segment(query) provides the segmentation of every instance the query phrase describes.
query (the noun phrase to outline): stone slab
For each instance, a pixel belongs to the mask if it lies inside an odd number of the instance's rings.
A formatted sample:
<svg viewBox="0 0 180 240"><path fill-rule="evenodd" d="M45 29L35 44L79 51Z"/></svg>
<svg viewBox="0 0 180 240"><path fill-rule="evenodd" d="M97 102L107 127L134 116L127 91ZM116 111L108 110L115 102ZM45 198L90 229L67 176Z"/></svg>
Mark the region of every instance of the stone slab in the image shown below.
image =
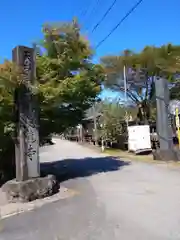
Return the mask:
<svg viewBox="0 0 180 240"><path fill-rule="evenodd" d="M54 175L47 175L49 176L35 178L24 181L19 181L19 182L14 179L7 182L2 186L2 191L5 192L8 201L11 202L27 202L32 201L36 199L39 199L47 197L52 195L58 192L60 187L60 186Z"/></svg>

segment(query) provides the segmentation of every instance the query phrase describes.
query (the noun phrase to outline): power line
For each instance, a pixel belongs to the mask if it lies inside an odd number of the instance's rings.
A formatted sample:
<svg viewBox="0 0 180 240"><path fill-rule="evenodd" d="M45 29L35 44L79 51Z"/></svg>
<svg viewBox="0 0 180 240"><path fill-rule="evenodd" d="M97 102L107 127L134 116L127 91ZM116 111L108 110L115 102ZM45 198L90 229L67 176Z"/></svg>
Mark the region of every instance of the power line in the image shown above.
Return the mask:
<svg viewBox="0 0 180 240"><path fill-rule="evenodd" d="M81 15L81 16L85 17L87 14L90 8L91 4L91 3L87 5L86 9L82 10Z"/></svg>
<svg viewBox="0 0 180 240"><path fill-rule="evenodd" d="M90 15L95 14L95 13L98 8L98 6L102 0L96 0L96 1L93 8L90 13Z"/></svg>
<svg viewBox="0 0 180 240"><path fill-rule="evenodd" d="M108 35L97 44L96 49L100 47L114 32L115 31L116 31L119 26L128 18L131 13L133 13L133 12L143 1L144 0L139 0L126 14L110 32Z"/></svg>
<svg viewBox="0 0 180 240"><path fill-rule="evenodd" d="M117 0L114 0L110 6L99 21L94 27L92 30L92 34L94 32L106 17L110 11L111 11L115 4L116 4Z"/></svg>

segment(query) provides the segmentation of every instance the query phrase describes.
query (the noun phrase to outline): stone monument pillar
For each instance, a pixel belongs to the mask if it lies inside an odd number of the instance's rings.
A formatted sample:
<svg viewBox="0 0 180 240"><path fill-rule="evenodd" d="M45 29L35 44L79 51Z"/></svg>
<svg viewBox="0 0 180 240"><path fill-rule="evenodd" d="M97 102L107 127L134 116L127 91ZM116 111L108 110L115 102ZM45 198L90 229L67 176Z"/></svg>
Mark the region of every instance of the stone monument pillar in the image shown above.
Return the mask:
<svg viewBox="0 0 180 240"><path fill-rule="evenodd" d="M160 143L160 149L156 150L154 153L154 158L158 160L177 160L177 155L175 151L174 150L173 146L172 131L171 124L168 117L169 116L169 112L168 108L169 104L169 92L168 83L166 79L162 78L156 78L155 84L156 92L156 97L157 115L157 119L156 121L158 138Z"/></svg>
<svg viewBox="0 0 180 240"><path fill-rule="evenodd" d="M32 86L34 82L35 78L35 54L33 49L27 47L21 46L17 46L13 51L13 61L19 66L22 71L23 78L21 82L15 91L15 101L16 123L16 145L15 149L16 159L16 179L11 180L5 183L2 187L2 191L4 191L9 202L25 202L50 196L59 191L59 183L54 175L49 175L44 172L46 176L40 178L39 153L39 142L38 119L38 115L36 98L34 94Z"/></svg>
<svg viewBox="0 0 180 240"><path fill-rule="evenodd" d="M39 142L38 119L38 114L36 100L33 94L32 86L34 82L35 76L35 56L34 49L22 46L18 46L13 49L13 61L19 66L22 71L23 76L23 80L19 87L16 89L15 94L16 118L16 130L17 138L15 152L16 150L16 181L23 181L32 178L39 177L40 173L39 160Z"/></svg>

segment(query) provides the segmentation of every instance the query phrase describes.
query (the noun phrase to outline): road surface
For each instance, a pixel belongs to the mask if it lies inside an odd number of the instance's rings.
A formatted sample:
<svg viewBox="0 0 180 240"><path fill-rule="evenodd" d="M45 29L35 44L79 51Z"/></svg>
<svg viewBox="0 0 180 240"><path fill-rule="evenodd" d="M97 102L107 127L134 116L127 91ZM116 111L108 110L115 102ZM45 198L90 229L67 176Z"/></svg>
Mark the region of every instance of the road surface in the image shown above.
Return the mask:
<svg viewBox="0 0 180 240"><path fill-rule="evenodd" d="M44 162L43 167L44 171L49 170L58 173L64 169L64 174L62 185L74 190L77 193L72 197L49 204L33 211L10 217L4 220L4 231L0 233L0 240L52 240L56 239L63 240L123 240L161 240L180 239L180 168L170 168L165 165L159 165L135 162L129 163L106 157L94 151L71 142L60 140L56 140L56 145L45 147L41 149L41 161ZM68 177L65 173L68 169Z"/></svg>

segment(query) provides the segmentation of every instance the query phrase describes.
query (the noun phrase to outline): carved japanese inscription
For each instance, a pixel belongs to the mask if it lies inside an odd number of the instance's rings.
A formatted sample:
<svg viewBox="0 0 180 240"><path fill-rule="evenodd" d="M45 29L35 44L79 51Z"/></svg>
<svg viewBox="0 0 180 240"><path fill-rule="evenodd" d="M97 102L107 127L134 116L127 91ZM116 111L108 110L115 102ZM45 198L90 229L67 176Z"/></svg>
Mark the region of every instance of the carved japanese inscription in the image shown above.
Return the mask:
<svg viewBox="0 0 180 240"><path fill-rule="evenodd" d="M32 90L32 86L34 82L34 70L35 72L34 65L34 52L32 48L22 47L20 46L15 49L15 60L20 66L22 68L23 74L22 84L20 86L18 90L18 101L19 123L19 128L23 133L23 139L20 139L20 146L22 141L24 145L23 154L20 152L21 156L23 155L24 161L27 165L28 171L28 177L35 177L39 176L39 140L38 125L37 104L36 99L34 95Z"/></svg>

